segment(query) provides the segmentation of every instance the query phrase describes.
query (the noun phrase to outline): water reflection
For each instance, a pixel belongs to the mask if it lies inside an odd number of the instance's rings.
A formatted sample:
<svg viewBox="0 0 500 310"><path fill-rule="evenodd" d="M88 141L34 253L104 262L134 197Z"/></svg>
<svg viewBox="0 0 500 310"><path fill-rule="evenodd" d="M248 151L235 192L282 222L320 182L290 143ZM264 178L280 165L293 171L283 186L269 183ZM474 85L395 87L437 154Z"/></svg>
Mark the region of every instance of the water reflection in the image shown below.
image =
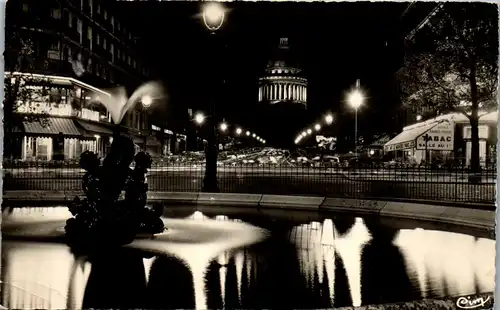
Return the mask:
<svg viewBox="0 0 500 310"><path fill-rule="evenodd" d="M122 251L94 257L74 257L64 244L16 242L3 240L2 289L2 303L9 308L79 309L84 308L118 308L122 306L137 308L194 308L198 309L247 308L324 308L394 302L449 295L463 295L492 291L494 287L494 275L495 241L464 234L422 229L393 229L377 221L357 218L316 221L292 227L280 223L269 238L256 244L260 231L223 214L210 216L197 211L185 219L166 219L170 234L159 236L154 240L141 239ZM52 221L64 217L54 210L46 220ZM41 221L37 216L29 215L37 224ZM22 222L22 216L16 215L17 222Z"/></svg>

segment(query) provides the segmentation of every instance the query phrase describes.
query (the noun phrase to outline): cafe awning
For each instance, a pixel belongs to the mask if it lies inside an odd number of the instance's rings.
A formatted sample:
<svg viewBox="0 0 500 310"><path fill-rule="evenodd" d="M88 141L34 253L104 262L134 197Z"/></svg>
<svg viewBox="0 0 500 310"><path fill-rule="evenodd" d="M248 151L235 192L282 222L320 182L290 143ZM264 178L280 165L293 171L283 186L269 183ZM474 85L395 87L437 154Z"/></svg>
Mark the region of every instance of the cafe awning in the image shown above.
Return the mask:
<svg viewBox="0 0 500 310"><path fill-rule="evenodd" d="M113 134L113 130L105 125L93 123L81 120L76 121L87 133L88 136L98 134L108 136L112 136Z"/></svg>
<svg viewBox="0 0 500 310"><path fill-rule="evenodd" d="M44 119L36 120L24 120L22 123L24 131L27 134L44 136L45 135L57 135L61 133L65 136L81 136L81 133L75 124L72 119L64 118L49 117Z"/></svg>
<svg viewBox="0 0 500 310"><path fill-rule="evenodd" d="M408 149L415 147L417 138L424 134L439 124L439 121L434 123L428 124L417 127L413 127L403 131L384 145L384 151L395 151L399 150Z"/></svg>

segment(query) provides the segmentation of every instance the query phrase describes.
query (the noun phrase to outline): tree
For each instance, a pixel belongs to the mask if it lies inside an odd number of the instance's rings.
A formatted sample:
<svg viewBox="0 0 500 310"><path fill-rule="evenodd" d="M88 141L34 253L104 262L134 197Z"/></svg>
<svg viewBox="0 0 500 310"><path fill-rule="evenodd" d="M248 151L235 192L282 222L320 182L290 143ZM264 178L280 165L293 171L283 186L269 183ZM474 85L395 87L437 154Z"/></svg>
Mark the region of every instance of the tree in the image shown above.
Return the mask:
<svg viewBox="0 0 500 310"><path fill-rule="evenodd" d="M498 11L496 5L483 3L447 3L441 5L440 11L430 19L408 43L408 47L403 66L398 72L397 77L400 83L402 101L405 106L419 113L423 111L444 112L460 112L468 118L471 126L471 170L477 173L480 169L478 124L481 110L488 111L496 106L496 94L498 71Z"/></svg>
<svg viewBox="0 0 500 310"><path fill-rule="evenodd" d="M38 122L43 126L48 126L48 119L45 117L50 110L50 95L51 79L34 74L35 67L34 50L33 44L31 40L21 38L18 33L12 32L7 37L4 54L5 60L4 95L3 107L4 109L4 158L8 159L12 159L14 152L14 137L12 134L16 125L16 113L22 114L23 121Z"/></svg>

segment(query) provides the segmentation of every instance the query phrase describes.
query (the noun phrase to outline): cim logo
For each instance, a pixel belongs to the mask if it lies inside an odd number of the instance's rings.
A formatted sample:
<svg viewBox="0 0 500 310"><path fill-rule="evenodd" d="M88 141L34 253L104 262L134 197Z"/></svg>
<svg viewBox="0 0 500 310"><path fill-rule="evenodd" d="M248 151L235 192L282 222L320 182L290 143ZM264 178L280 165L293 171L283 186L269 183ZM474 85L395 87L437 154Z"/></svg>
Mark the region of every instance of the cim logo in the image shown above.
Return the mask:
<svg viewBox="0 0 500 310"><path fill-rule="evenodd" d="M456 302L456 306L461 309L473 309L484 310L489 309L492 307L493 299L489 296L465 296L467 297L462 297L458 298Z"/></svg>

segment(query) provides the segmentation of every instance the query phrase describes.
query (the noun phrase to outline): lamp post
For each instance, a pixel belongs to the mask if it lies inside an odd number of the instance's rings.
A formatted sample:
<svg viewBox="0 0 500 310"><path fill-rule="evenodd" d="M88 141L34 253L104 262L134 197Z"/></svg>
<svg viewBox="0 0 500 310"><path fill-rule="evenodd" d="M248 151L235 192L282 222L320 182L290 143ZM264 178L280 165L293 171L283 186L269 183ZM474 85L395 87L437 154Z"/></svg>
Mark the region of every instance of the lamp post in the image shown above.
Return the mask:
<svg viewBox="0 0 500 310"><path fill-rule="evenodd" d="M147 137L149 133L148 114L148 109L151 105L153 101L153 99L151 96L147 95L146 95L142 97L141 102L143 107L145 111L144 116L145 114L144 127L144 145L143 150L146 151L147 151Z"/></svg>
<svg viewBox="0 0 500 310"><path fill-rule="evenodd" d="M349 94L348 101L349 105L355 110L355 135L354 139L355 145L355 151L356 157L358 156L357 149L358 140L357 136L358 134L357 117L357 113L359 108L362 104L364 100L364 97L359 88L359 80L357 80L356 84L356 88Z"/></svg>
<svg viewBox="0 0 500 310"><path fill-rule="evenodd" d="M217 155L218 151L217 144L217 131L216 126L217 122L215 117L216 107L215 101L218 98L211 98L210 107L210 114L208 128L209 132L208 133L206 151L205 150L206 157L205 176L202 191L207 192L219 192L217 177ZM221 3L215 2L211 2L204 5L202 12L203 21L206 27L210 32L213 37L216 33L222 26L225 18L225 10ZM215 70L216 72L220 70Z"/></svg>

